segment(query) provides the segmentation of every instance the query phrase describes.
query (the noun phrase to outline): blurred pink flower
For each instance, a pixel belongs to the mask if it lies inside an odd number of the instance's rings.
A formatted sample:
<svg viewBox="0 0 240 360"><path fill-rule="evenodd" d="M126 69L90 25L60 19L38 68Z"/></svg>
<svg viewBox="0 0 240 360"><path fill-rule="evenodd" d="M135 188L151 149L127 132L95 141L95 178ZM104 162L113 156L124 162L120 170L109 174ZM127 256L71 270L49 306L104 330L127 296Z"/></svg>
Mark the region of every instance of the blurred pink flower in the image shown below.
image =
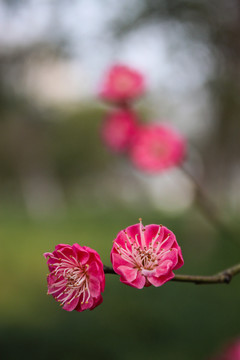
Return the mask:
<svg viewBox="0 0 240 360"><path fill-rule="evenodd" d="M111 67L107 73L99 92L100 97L108 101L119 102L123 102L134 99L138 97L144 93L145 89L145 83L143 75L137 71L127 66L118 64Z"/></svg>
<svg viewBox="0 0 240 360"><path fill-rule="evenodd" d="M50 272L47 278L48 286L48 294L51 294L62 305L65 310L69 311L76 310L80 312L89 309L91 310L102 303L102 297L101 292L104 292L105 282L105 276L102 263L99 254L94 250L85 246L82 247L78 244L69 245L59 244L52 253L48 252L43 255L47 258L47 262Z"/></svg>
<svg viewBox="0 0 240 360"><path fill-rule="evenodd" d="M220 355L211 360L240 360L240 338L237 339L229 344L222 352Z"/></svg>
<svg viewBox="0 0 240 360"><path fill-rule="evenodd" d="M126 150L132 142L135 135L137 131L137 121L135 113L129 110L116 110L107 115L106 119L103 123L102 128L102 138L107 147L116 152L122 152Z"/></svg>
<svg viewBox="0 0 240 360"><path fill-rule="evenodd" d="M138 135L135 137L130 150L130 158L135 166L139 169L146 172L153 173L164 171L164 170L177 165L183 161L186 148L186 141L178 132L168 125L152 124L148 125L143 125L139 128Z"/></svg>
<svg viewBox="0 0 240 360"><path fill-rule="evenodd" d="M142 223L140 218L140 223L127 227L126 229L119 232L114 242L111 252L111 263L112 261L114 271L121 276L120 281L130 286L140 289L146 286L154 285L156 287L160 286L174 277L174 273L172 271L181 267L184 263L181 250L172 231L161 225L156 225L154 224L143 227Z"/></svg>

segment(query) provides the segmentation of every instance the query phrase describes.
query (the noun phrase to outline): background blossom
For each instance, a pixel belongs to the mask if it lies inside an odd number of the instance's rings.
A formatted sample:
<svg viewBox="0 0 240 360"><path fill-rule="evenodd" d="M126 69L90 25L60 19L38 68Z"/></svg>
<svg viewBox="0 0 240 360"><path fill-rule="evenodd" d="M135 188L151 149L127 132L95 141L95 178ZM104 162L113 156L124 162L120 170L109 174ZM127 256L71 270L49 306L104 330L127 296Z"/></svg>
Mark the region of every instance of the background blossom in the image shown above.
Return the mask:
<svg viewBox="0 0 240 360"><path fill-rule="evenodd" d="M182 135L181 135L173 128L167 125L153 124L143 125L139 128L138 134L135 138L130 150L130 158L133 164L139 169L146 172L153 173L160 172L166 169L180 164L184 158L186 147L186 142Z"/></svg>
<svg viewBox="0 0 240 360"><path fill-rule="evenodd" d="M240 338L237 339L229 344L225 349L223 349L221 354L211 360L240 360Z"/></svg>
<svg viewBox="0 0 240 360"><path fill-rule="evenodd" d="M118 102L122 102L130 100L137 98L143 94L145 90L145 81L143 75L136 70L124 65L116 64L107 72L100 89L99 94L101 98L110 101Z"/></svg>
<svg viewBox="0 0 240 360"><path fill-rule="evenodd" d="M133 141L138 129L136 116L134 112L127 110L116 110L108 114L104 122L103 122L101 134L102 134L102 138L106 146L113 151L118 152L122 152L129 148L130 145Z"/></svg>

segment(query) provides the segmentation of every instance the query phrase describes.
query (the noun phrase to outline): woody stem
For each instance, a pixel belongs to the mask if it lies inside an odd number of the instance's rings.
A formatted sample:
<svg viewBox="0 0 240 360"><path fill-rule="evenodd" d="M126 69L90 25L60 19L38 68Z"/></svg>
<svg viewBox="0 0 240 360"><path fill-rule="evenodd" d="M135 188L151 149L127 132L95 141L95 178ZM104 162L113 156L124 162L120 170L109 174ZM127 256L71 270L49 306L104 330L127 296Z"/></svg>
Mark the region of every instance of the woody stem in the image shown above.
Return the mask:
<svg viewBox="0 0 240 360"><path fill-rule="evenodd" d="M206 192L198 181L186 168L187 167L182 166L181 168L183 172L190 180L194 186L196 194L196 198L198 207L199 209L205 217L213 226L224 234L232 241L239 246L240 244L238 240L235 237L233 233L227 226L224 222L219 215L218 209L217 209L215 205L212 201L208 196Z"/></svg>
<svg viewBox="0 0 240 360"><path fill-rule="evenodd" d="M240 264L237 264L216 274L208 276L188 275L175 275L175 277L170 281L187 282L198 284L223 284L221 283L229 284L234 276L235 276L240 273ZM115 274L117 275L113 269L113 268L104 265L104 270L105 274Z"/></svg>

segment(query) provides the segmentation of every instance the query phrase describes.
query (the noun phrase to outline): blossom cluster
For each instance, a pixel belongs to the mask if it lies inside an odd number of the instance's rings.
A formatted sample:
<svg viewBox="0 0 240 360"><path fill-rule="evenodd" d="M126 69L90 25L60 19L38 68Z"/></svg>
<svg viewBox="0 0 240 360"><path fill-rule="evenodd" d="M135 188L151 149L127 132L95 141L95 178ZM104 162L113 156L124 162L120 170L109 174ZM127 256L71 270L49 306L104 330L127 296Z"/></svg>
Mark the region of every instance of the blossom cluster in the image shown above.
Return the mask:
<svg viewBox="0 0 240 360"><path fill-rule="evenodd" d="M103 100L115 105L115 109L110 111L103 122L102 131L102 137L106 145L112 150L119 153L124 152L128 154L132 162L138 169L151 173L158 172L178 164L182 161L185 153L185 140L177 131L166 124L141 124L132 104L136 99L143 95L146 90L145 78L139 72L126 66L114 65L106 75L99 91L99 95ZM130 226L119 232L114 240L110 256L114 272L120 276L120 281L125 284L138 289L151 286L159 287L174 277L173 271L181 267L184 263L180 247L173 232L164 226L153 224L144 227L141 218L139 223ZM87 246L59 244L52 253L48 252L44 254L50 271L47 277L48 287L48 294L52 295L66 311L75 310L81 312L87 309L91 310L102 303L105 284L104 266L98 253Z"/></svg>
<svg viewBox="0 0 240 360"><path fill-rule="evenodd" d="M145 124L142 124L137 113L133 107L133 102L145 93L146 89L146 85L145 80L142 74L135 70L123 65L114 65L106 74L99 90L99 97L103 100L109 102L115 106L115 109L108 112L102 126L101 135L104 142L109 149L117 153L126 153L134 166L140 170L149 173L154 173L163 171L171 167L179 165L184 159L186 148L186 142L183 136L177 130L165 123L157 123L153 122Z"/></svg>
<svg viewBox="0 0 240 360"><path fill-rule="evenodd" d="M180 268L183 264L183 259L181 249L177 242L176 238L172 231L161 225L152 224L144 227L140 218L140 223L130 226L119 232L113 244L110 256L114 272L120 275L120 281L125 284L140 289L151 286L159 287L174 277L173 270ZM52 253L48 252L44 254L48 264L49 272L47 277L48 287L48 294L52 295L60 304L64 310L70 311L75 310L81 312L88 309L91 310L102 303L102 295L105 285L105 281L104 266L98 253L94 250L88 247L77 244L70 245L64 244L58 244Z"/></svg>

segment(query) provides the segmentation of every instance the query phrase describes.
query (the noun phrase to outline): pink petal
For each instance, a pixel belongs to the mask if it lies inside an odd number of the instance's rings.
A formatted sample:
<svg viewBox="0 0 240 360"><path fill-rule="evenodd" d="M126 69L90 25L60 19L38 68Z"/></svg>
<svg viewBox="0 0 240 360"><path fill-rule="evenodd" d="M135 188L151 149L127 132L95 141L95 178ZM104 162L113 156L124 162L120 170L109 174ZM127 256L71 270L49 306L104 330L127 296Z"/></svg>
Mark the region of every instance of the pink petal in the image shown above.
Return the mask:
<svg viewBox="0 0 240 360"><path fill-rule="evenodd" d="M93 277L90 277L89 280L89 287L90 293L92 297L98 297L101 291L100 287L100 283L98 279Z"/></svg>
<svg viewBox="0 0 240 360"><path fill-rule="evenodd" d="M129 281L127 282L131 282L136 279L138 271L135 269L130 267L124 266L119 266L117 270L118 270L118 272L122 277L123 279Z"/></svg>
<svg viewBox="0 0 240 360"><path fill-rule="evenodd" d="M47 260L49 256L50 258L52 255L52 253L48 252L44 253L43 255Z"/></svg>
<svg viewBox="0 0 240 360"><path fill-rule="evenodd" d="M60 258L62 257L61 252L67 257L70 257L68 256L73 255L73 251L71 246L67 244L60 244L55 247L55 251L53 253L54 255L59 257Z"/></svg>
<svg viewBox="0 0 240 360"><path fill-rule="evenodd" d="M88 270L87 268L87 272L89 276L90 277L98 277L99 273L99 268L97 263L95 262L91 262L89 265Z"/></svg>
<svg viewBox="0 0 240 360"><path fill-rule="evenodd" d="M93 310L96 306L100 305L103 301L103 299L101 295L97 298L95 299L93 299L93 303L90 309L91 310Z"/></svg>
<svg viewBox="0 0 240 360"><path fill-rule="evenodd" d="M171 260L168 259L160 263L158 267L156 268L155 275L157 277L162 276L166 274L171 270L172 272L173 268L173 264Z"/></svg>
<svg viewBox="0 0 240 360"><path fill-rule="evenodd" d="M73 311L76 307L79 301L79 298L74 298L69 304L68 302L63 305L63 309L67 311Z"/></svg>
<svg viewBox="0 0 240 360"><path fill-rule="evenodd" d="M100 266L95 260L94 262L90 263L87 271L89 276L89 280L91 283L91 280L95 281L96 278L99 281L101 289L100 288L99 295L101 290L101 292L103 292L105 287L105 275L103 269L103 265L101 262ZM92 295L95 296L97 295Z"/></svg>
<svg viewBox="0 0 240 360"><path fill-rule="evenodd" d="M91 257L92 260L94 257L94 261L96 261L96 258L98 262L102 263L100 256L97 251L96 251L93 249L86 246L83 246L82 249L88 252L90 257Z"/></svg>
<svg viewBox="0 0 240 360"><path fill-rule="evenodd" d="M84 301L83 305L79 300L79 303L76 309L77 311L81 312L88 309L92 309L90 308L92 307L94 303L93 298L90 298L88 302L89 303L85 303Z"/></svg>
<svg viewBox="0 0 240 360"><path fill-rule="evenodd" d="M130 263L132 262L130 262L122 258L118 253L112 252L111 255L111 260L113 267L114 271L117 272L117 270L119 267L119 266L123 265L131 267L134 265Z"/></svg>
<svg viewBox="0 0 240 360"><path fill-rule="evenodd" d="M124 248L125 248L125 245L127 241L127 245L130 246L129 242L124 230L123 230L119 232L115 240L115 243L119 245Z"/></svg>
<svg viewBox="0 0 240 360"><path fill-rule="evenodd" d="M138 271L137 276L137 278L131 283L131 287L132 286L136 288L141 289L145 286L146 280L147 279L143 276L142 276L140 271Z"/></svg>
<svg viewBox="0 0 240 360"><path fill-rule="evenodd" d="M163 236L161 241L161 245L160 248L165 250L169 250L169 249L174 246L172 245L176 242L176 238L172 231L167 228L163 226L162 228L162 232Z"/></svg>
<svg viewBox="0 0 240 360"><path fill-rule="evenodd" d="M134 240L137 234L137 238L139 242L140 240L140 225L142 229L144 227L139 223L134 225L133 225L126 228L126 229L128 236L132 238L132 240Z"/></svg>
<svg viewBox="0 0 240 360"><path fill-rule="evenodd" d="M178 261L173 270L175 270L179 268L184 265L184 262L180 246L177 246L178 254Z"/></svg>
<svg viewBox="0 0 240 360"><path fill-rule="evenodd" d="M73 243L72 249L73 247L74 254L78 261L82 264L86 264L89 258L89 254L87 250L85 250L83 246L82 248L79 244L75 243L74 245Z"/></svg>
<svg viewBox="0 0 240 360"><path fill-rule="evenodd" d="M156 276L150 277L148 277L148 280L153 286L158 287L162 285L166 282L170 280L175 276L174 273L171 272L173 271L169 271L168 273L160 277L154 277Z"/></svg>
<svg viewBox="0 0 240 360"><path fill-rule="evenodd" d="M161 257L160 264L166 260L167 260L171 261L172 265L172 269L177 265L178 261L178 251L175 249L171 249L173 250L170 250L165 254Z"/></svg>

